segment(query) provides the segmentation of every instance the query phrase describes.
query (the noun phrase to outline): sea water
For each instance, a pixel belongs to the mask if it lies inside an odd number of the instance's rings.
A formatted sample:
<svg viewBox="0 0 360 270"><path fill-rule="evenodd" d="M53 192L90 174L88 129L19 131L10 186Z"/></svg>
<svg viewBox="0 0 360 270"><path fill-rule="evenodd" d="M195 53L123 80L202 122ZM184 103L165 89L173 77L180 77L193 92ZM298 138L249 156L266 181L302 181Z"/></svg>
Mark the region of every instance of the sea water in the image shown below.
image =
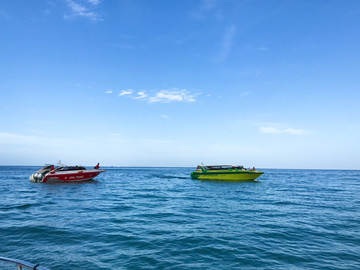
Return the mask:
<svg viewBox="0 0 360 270"><path fill-rule="evenodd" d="M21 259L52 269L257 269L360 269L360 171L314 170L286 170L264 169L264 174L252 182L228 182L192 180L189 175L194 168L109 168L94 180L81 183L47 184L29 182L29 175L41 167L18 167L0 166L0 256ZM4 264L0 264L0 269L15 269Z"/></svg>

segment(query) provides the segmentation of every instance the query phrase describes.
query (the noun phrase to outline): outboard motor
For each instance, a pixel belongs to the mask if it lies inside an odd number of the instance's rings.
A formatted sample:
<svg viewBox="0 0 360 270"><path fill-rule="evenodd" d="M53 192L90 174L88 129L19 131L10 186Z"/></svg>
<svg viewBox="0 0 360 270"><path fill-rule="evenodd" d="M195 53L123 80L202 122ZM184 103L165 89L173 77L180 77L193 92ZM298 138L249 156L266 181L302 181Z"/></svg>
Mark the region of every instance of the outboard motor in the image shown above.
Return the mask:
<svg viewBox="0 0 360 270"><path fill-rule="evenodd" d="M48 172L50 172L50 171L53 166L54 165L49 165L45 166L34 173L29 178L31 182L42 182L43 179Z"/></svg>

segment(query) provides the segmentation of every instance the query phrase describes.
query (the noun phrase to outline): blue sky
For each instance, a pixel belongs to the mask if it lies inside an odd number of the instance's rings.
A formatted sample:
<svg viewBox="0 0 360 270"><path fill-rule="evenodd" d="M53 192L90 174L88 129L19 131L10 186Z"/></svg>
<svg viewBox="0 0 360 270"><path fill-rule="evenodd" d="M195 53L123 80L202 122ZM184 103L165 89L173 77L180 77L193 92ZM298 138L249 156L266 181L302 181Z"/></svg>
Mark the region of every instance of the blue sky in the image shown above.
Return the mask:
<svg viewBox="0 0 360 270"><path fill-rule="evenodd" d="M155 0L112 1L108 0L52 0L40 1L0 0L0 165L40 165L61 160L66 164L130 166L195 166L200 163L240 164L265 168L315 168L360 169L360 105L360 1L302 0L295 1L241 0L187 0L177 1Z"/></svg>

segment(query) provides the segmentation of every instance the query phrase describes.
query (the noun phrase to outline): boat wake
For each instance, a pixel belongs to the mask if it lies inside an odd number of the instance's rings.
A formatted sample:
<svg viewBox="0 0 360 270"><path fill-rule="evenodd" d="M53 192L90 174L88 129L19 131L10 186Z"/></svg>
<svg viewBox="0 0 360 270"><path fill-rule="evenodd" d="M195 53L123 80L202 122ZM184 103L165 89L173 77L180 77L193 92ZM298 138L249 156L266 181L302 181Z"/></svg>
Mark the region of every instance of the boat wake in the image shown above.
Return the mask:
<svg viewBox="0 0 360 270"><path fill-rule="evenodd" d="M153 174L154 175L150 175L155 178L168 179L188 179L191 177L187 176L183 176L169 175Z"/></svg>

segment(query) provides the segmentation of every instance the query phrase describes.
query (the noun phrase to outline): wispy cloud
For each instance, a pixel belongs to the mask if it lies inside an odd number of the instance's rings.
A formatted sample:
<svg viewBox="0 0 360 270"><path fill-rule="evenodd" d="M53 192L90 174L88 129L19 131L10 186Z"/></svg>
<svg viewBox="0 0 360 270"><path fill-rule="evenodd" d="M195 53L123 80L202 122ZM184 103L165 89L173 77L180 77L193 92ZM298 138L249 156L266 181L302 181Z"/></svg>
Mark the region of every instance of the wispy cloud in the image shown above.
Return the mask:
<svg viewBox="0 0 360 270"><path fill-rule="evenodd" d="M101 0L87 0L90 4L95 5L95 6L101 3L103 1Z"/></svg>
<svg viewBox="0 0 360 270"><path fill-rule="evenodd" d="M0 144L5 144L7 145L12 144L25 145L30 144L49 145L53 145L58 144L62 145L70 141L66 139L56 138L50 138L38 136L27 135L12 133L4 132L0 132Z"/></svg>
<svg viewBox="0 0 360 270"><path fill-rule="evenodd" d="M210 10L216 7L218 0L202 0L201 5L201 9L206 10Z"/></svg>
<svg viewBox="0 0 360 270"><path fill-rule="evenodd" d="M154 145L159 144L165 144L165 145L169 144L173 144L174 142L172 140L168 140L164 139L166 140L156 139L141 139L140 141L144 143L153 145L156 144Z"/></svg>
<svg viewBox="0 0 360 270"><path fill-rule="evenodd" d="M64 15L64 19L72 19L78 17L86 18L90 20L95 22L97 21L101 21L102 19L101 17L96 11L97 6L101 3L101 0L86 0L88 1L80 0L65 0L66 4L70 8L71 14L68 14Z"/></svg>
<svg viewBox="0 0 360 270"><path fill-rule="evenodd" d="M263 52L268 51L268 48L264 46L260 47L254 48L255 51L265 51Z"/></svg>
<svg viewBox="0 0 360 270"><path fill-rule="evenodd" d="M133 90L132 89L128 89L126 90L122 90L119 94L119 96L129 95L133 93Z"/></svg>
<svg viewBox="0 0 360 270"><path fill-rule="evenodd" d="M240 76L251 76L251 77L255 76L257 77L262 75L262 70L258 69L243 69L241 70L240 70L236 73Z"/></svg>
<svg viewBox="0 0 360 270"><path fill-rule="evenodd" d="M274 127L259 127L260 132L266 134L278 134L282 133L282 130Z"/></svg>
<svg viewBox="0 0 360 270"><path fill-rule="evenodd" d="M192 13L192 17L197 20L203 20L207 18L208 16L213 14L216 9L217 5L218 7L218 0L202 0L200 3L200 4L197 9L193 12ZM218 15L218 14L219 13L215 14L218 17L223 17Z"/></svg>
<svg viewBox="0 0 360 270"><path fill-rule="evenodd" d="M248 91L240 93L240 97L245 97L249 96L253 94L253 91Z"/></svg>
<svg viewBox="0 0 360 270"><path fill-rule="evenodd" d="M231 49L233 45L233 40L236 34L236 27L237 26L233 25L229 27L225 30L220 46L222 46L221 47L219 55L216 59L216 60L221 62L227 59L230 53Z"/></svg>
<svg viewBox="0 0 360 270"><path fill-rule="evenodd" d="M190 103L196 101L196 96L202 93L197 93L195 94L185 89L181 89L173 88L175 89L165 90L153 91L148 94L145 90L139 91L135 93L132 89L124 90L121 91L119 95L120 96L128 95L130 97L134 99L141 100L146 100L150 103L161 103L182 102L186 102Z"/></svg>
<svg viewBox="0 0 360 270"><path fill-rule="evenodd" d="M261 133L266 134L282 134L301 135L306 135L312 133L308 130L304 129L286 128L282 128L274 126L260 126L259 129Z"/></svg>
<svg viewBox="0 0 360 270"><path fill-rule="evenodd" d="M301 129L288 128L284 130L284 132L289 134L296 135L306 135L310 133L310 131L309 130Z"/></svg>
<svg viewBox="0 0 360 270"><path fill-rule="evenodd" d="M160 102L167 103L175 101L182 102L182 101L189 102L195 102L196 100L195 101L194 95L190 94L189 91L185 90L179 90L175 89L177 90L163 90L159 91L153 96L149 98L149 102L153 103L156 102Z"/></svg>
<svg viewBox="0 0 360 270"><path fill-rule="evenodd" d="M118 133L111 133L110 135L110 139L114 142L120 143L129 142L128 140L124 138L122 134Z"/></svg>
<svg viewBox="0 0 360 270"><path fill-rule="evenodd" d="M137 96L133 98L136 99L144 99L148 97L148 95L144 92L146 91L139 91L138 93L137 91Z"/></svg>
<svg viewBox="0 0 360 270"><path fill-rule="evenodd" d="M264 46L257 46L247 45L246 44L245 49L249 51L260 52L266 52L268 51L268 47Z"/></svg>
<svg viewBox="0 0 360 270"><path fill-rule="evenodd" d="M108 94L112 94L114 92L110 90L108 90L104 93Z"/></svg>
<svg viewBox="0 0 360 270"><path fill-rule="evenodd" d="M132 50L137 48L133 45L121 44L111 44L108 46L115 48L123 49Z"/></svg>

